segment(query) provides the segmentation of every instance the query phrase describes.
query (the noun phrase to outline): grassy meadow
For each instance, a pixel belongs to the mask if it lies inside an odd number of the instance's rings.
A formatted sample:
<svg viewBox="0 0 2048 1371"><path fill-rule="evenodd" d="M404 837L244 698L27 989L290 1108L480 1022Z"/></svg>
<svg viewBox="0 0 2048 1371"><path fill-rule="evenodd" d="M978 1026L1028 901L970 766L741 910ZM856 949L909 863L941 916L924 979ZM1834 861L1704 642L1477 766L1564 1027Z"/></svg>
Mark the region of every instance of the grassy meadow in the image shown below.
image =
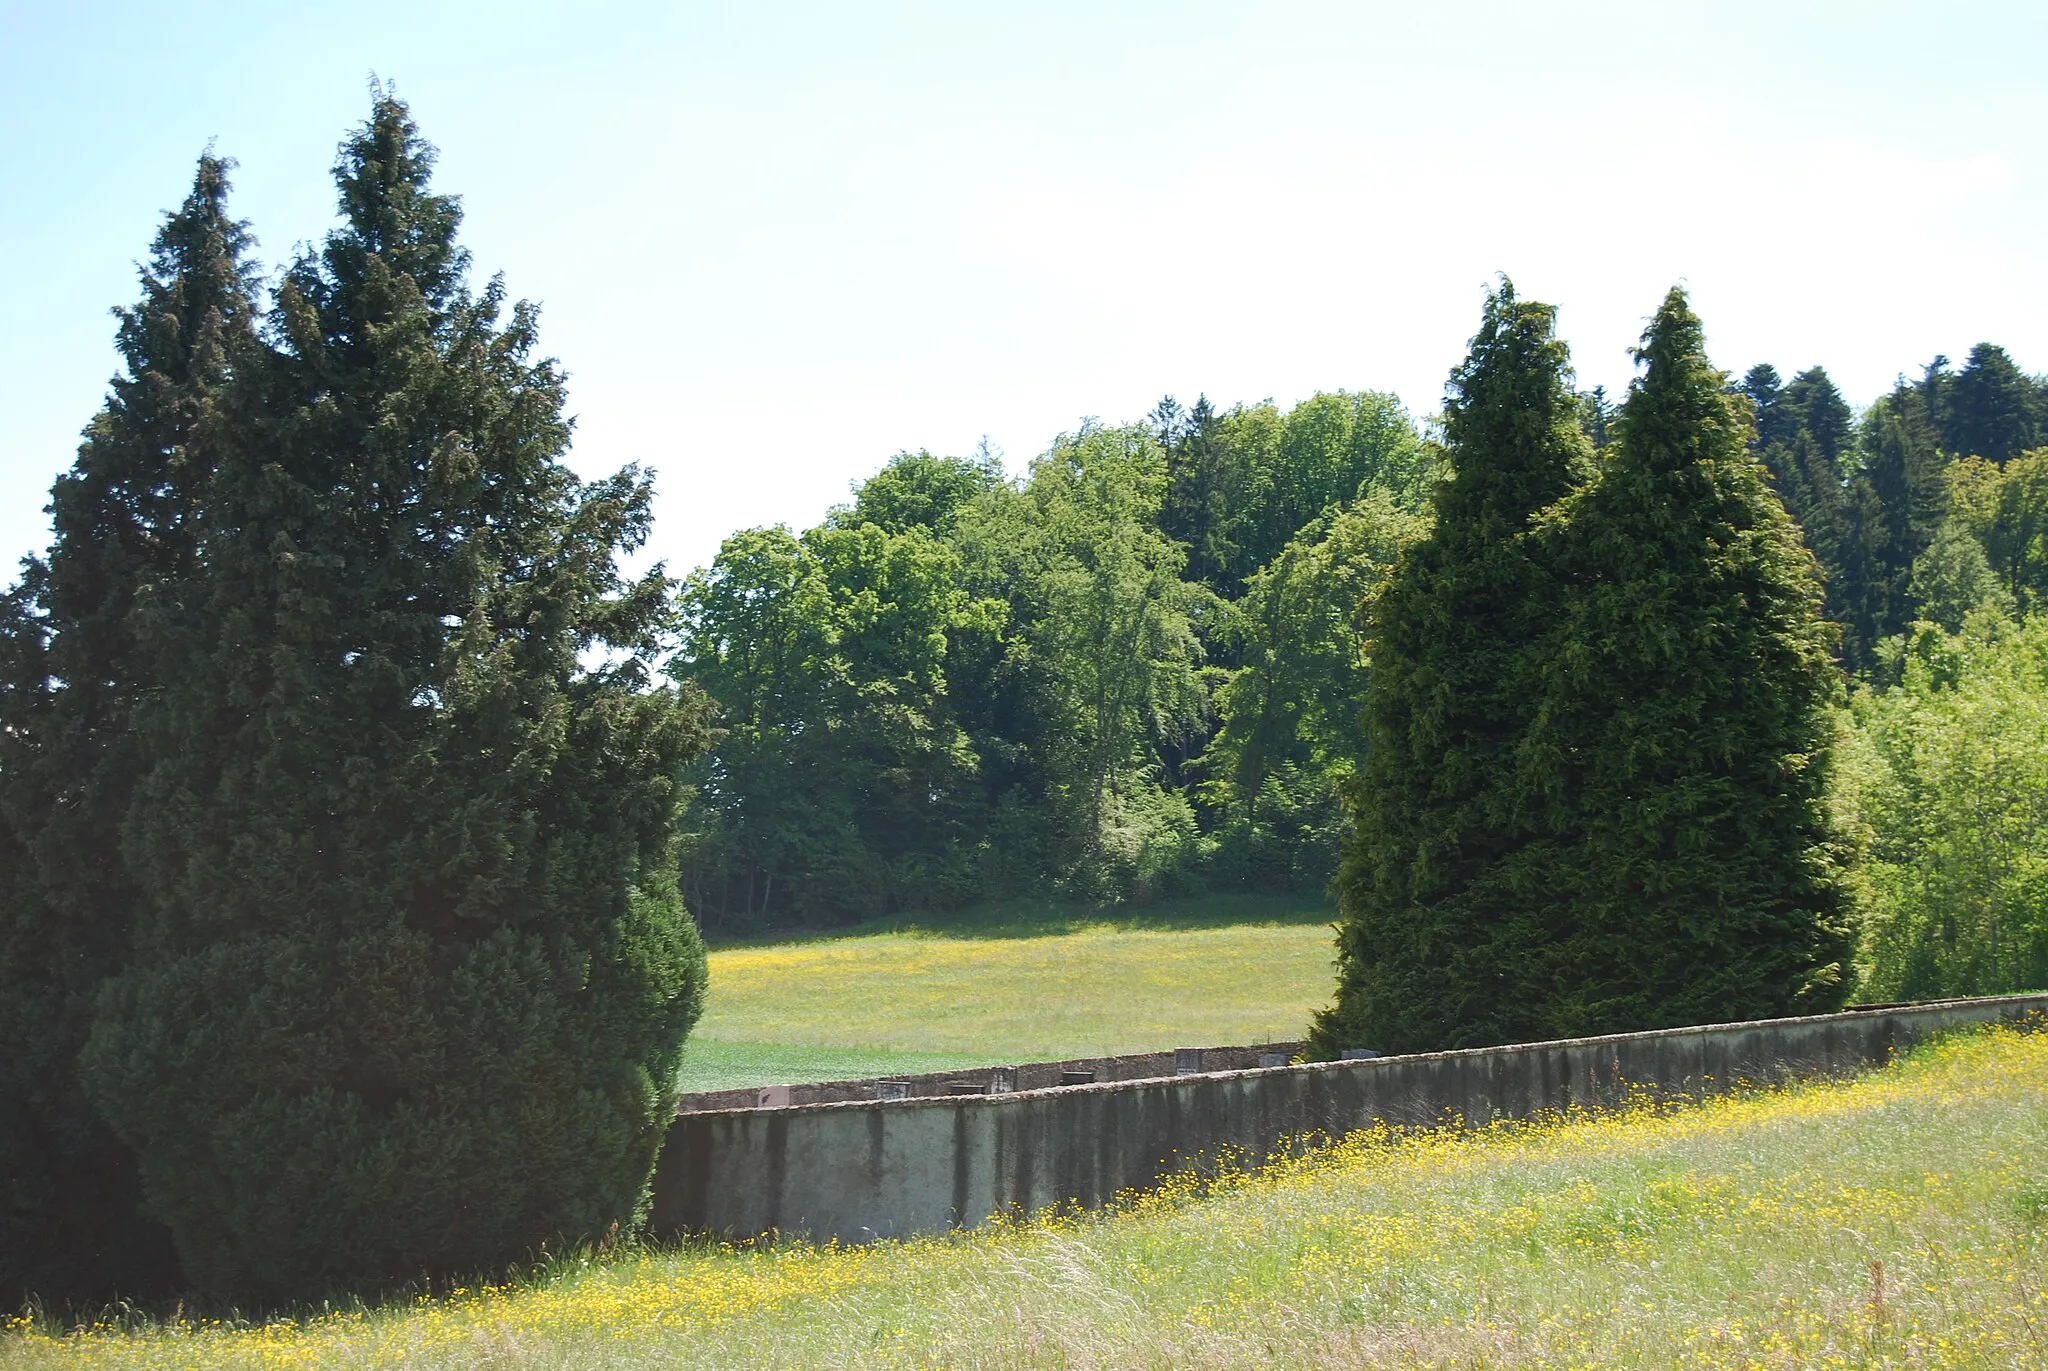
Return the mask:
<svg viewBox="0 0 2048 1371"><path fill-rule="evenodd" d="M113 1322L73 1332L19 1320L0 1339L0 1363L19 1368L444 1368L825 1366L1082 1367L1367 1366L1493 1367L2011 1367L2048 1365L2048 1036L2002 1029L1953 1038L1855 1080L1711 1101L1702 1106L1575 1116L1459 1134L1368 1132L1285 1166L1134 1200L1114 1215L1074 1215L862 1248L693 1246L563 1262L527 1282L250 1326L221 1321Z"/></svg>
<svg viewBox="0 0 2048 1371"><path fill-rule="evenodd" d="M683 1088L693 1090L949 1069L985 1064L1292 1039L1301 1036L1313 1010L1328 1002L1333 984L1331 910L1313 901L1247 897L1211 897L1121 914L1050 905L1008 905L939 921L878 925L835 936L713 949L707 1010L685 1049Z"/></svg>

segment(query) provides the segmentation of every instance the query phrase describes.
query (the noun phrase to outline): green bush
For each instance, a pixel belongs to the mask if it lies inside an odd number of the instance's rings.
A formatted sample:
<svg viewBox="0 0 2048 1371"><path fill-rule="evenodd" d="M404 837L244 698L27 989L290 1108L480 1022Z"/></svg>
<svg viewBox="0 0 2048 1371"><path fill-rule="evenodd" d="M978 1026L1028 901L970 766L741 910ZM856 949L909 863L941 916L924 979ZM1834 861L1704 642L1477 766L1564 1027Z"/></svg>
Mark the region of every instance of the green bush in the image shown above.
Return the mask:
<svg viewBox="0 0 2048 1371"><path fill-rule="evenodd" d="M1866 893L1860 955L1863 997L1874 1001L1999 993L2048 987L2048 620L2038 615L2015 621L1994 607L1973 612L1956 635L1925 624L1907 639L1897 686L1859 690L1851 704L1852 733L1843 792L1867 850L1862 872Z"/></svg>

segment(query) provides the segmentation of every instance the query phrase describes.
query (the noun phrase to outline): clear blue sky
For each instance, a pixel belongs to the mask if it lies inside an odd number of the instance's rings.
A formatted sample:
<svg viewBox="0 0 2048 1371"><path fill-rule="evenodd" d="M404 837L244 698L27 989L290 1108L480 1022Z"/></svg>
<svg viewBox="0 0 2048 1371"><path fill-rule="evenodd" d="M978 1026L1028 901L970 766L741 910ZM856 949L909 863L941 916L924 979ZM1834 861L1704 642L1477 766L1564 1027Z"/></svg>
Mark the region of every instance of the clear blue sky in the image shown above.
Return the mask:
<svg viewBox="0 0 2048 1371"><path fill-rule="evenodd" d="M1721 366L1826 364L1859 405L1930 357L1992 338L2032 371L2048 370L2048 5L1022 4L58 4L0 3L0 555L10 561L47 539L43 502L115 367L108 308L135 298L134 265L208 140L240 162L236 200L272 266L331 226L334 145L368 110L367 73L392 78L442 155L440 187L463 195L476 265L544 304L543 342L571 371L579 467L593 472L637 460L661 472L657 553L687 570L740 525L811 521L896 449L966 452L985 433L1018 465L1084 416L1138 418L1161 394L1288 402L1323 387L1392 389L1420 414L1435 410L1493 272L1559 305L1584 383L1625 384L1630 344L1669 283L1689 283Z"/></svg>

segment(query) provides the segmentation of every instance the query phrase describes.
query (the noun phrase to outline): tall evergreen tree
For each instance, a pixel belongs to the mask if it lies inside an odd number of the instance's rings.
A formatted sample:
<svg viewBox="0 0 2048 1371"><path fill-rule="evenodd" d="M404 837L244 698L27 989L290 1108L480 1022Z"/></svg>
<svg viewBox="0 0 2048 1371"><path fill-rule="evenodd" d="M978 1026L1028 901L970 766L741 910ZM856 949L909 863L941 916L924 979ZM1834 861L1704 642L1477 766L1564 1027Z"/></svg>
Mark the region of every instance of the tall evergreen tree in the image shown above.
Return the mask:
<svg viewBox="0 0 2048 1371"><path fill-rule="evenodd" d="M1744 444L1749 423L1704 355L1701 325L1676 288L1660 307L1638 354L1645 370L1632 386L1602 478L1567 502L1555 527L1560 564L1568 579L1541 717L1523 752L1532 780L1549 800L1548 824L1561 841L1547 884L1557 939L1541 1022L1547 1034L1601 1033L1828 1009L1842 1002L1850 938L1839 840L1825 806L1833 701L1839 690L1813 560Z"/></svg>
<svg viewBox="0 0 2048 1371"><path fill-rule="evenodd" d="M248 230L228 215L228 163L203 155L190 194L157 235L137 306L119 312L117 344L125 367L52 499L54 540L46 563L32 564L0 627L0 849L7 888L0 897L0 1099L10 1101L0 1151L6 1182L0 1201L0 1298L33 1291L48 1299L91 1299L161 1288L175 1278L167 1232L139 1212L134 1159L92 1111L74 1068L100 985L128 960L132 919L143 895L120 859L120 842L142 761L134 717L156 684L150 621L176 615L197 554L191 513L204 494L217 452L222 395L256 350Z"/></svg>
<svg viewBox="0 0 2048 1371"><path fill-rule="evenodd" d="M569 437L560 372L533 357L536 312L468 286L457 201L429 189L432 156L402 103L382 92L335 168L345 224L287 274L270 327L282 350L257 376L235 383L214 479L193 513L203 551L187 592L188 613L156 624L160 692L139 713L145 765L123 850L143 899L131 965L106 988L82 1065L94 1102L139 1157L149 1210L168 1221L190 1278L212 1291L262 1301L504 1263L560 1238L596 1237L635 1221L674 1100L681 1042L702 1003L702 946L674 888L674 826L681 772L704 736L696 703L649 680L648 658L672 609L661 571L623 583L615 560L645 537L651 490L635 470L584 485L559 461Z"/></svg>
<svg viewBox="0 0 2048 1371"><path fill-rule="evenodd" d="M1750 398L1756 418L1750 449L1765 466L1778 495L1800 529L1823 574L1826 616L1842 628L1841 651L1844 664L1852 671L1867 672L1876 665L1878 641L1894 631L1912 554L1899 556L1908 534L1887 506L1878 479L1858 451L1854 414L1823 368L1813 366L1782 385L1772 366L1753 367L1736 390Z"/></svg>
<svg viewBox="0 0 2048 1371"><path fill-rule="evenodd" d="M1311 1052L1326 1057L1356 1045L1395 1051L1469 1046L1542 1035L1535 984L1548 931L1529 917L1542 906L1530 879L1545 867L1516 763L1532 718L1558 588L1539 543L1538 515L1592 474L1593 461L1552 307L1519 299L1506 281L1490 298L1467 360L1453 375L1443 428L1451 478L1438 489L1431 534L1407 548L1366 618L1371 674L1363 723L1368 739L1351 798L1356 826L1335 884L1340 904L1337 999L1312 1025Z"/></svg>
<svg viewBox="0 0 2048 1371"><path fill-rule="evenodd" d="M1786 436L1802 432L1811 436L1828 467L1844 478L1853 462L1855 441L1854 414L1823 367L1815 366L1797 374L1783 389L1774 408L1774 424Z"/></svg>
<svg viewBox="0 0 2048 1371"><path fill-rule="evenodd" d="M2048 387L2021 371L2004 349L1988 342L1974 346L1963 368L1949 381L1944 416L1944 445L1956 456L1981 456L2001 465L2019 453L2048 441Z"/></svg>
<svg viewBox="0 0 2048 1371"><path fill-rule="evenodd" d="M1941 451L1924 393L1901 378L1890 394L1879 399L1865 415L1860 441L1864 459L1863 474L1871 486L1884 524L1880 548L1889 581L1883 620L1874 627L1874 641L1902 632L1920 611L1920 597L1914 589L1914 567L1939 535L1950 501L1946 471L1950 461Z"/></svg>
<svg viewBox="0 0 2048 1371"><path fill-rule="evenodd" d="M1738 389L1751 401L1755 417L1758 449L1789 440L1796 425L1792 424L1790 411L1780 409L1778 402L1783 391L1783 379L1775 367L1767 363L1758 363L1746 373Z"/></svg>

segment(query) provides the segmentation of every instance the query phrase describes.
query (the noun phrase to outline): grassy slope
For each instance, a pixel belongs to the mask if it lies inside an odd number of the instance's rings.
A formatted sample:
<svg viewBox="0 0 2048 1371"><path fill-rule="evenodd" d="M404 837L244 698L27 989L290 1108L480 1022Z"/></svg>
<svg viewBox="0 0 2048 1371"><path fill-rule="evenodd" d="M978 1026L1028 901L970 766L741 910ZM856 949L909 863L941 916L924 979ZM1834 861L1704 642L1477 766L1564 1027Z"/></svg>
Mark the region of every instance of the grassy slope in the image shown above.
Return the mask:
<svg viewBox="0 0 2048 1371"><path fill-rule="evenodd" d="M1298 901L1213 899L1158 907L1120 918L1051 906L1009 906L929 925L885 924L843 936L713 950L708 1008L686 1049L685 1090L946 1069L960 1066L1296 1038L1331 991L1331 911Z"/></svg>
<svg viewBox="0 0 2048 1371"><path fill-rule="evenodd" d="M1703 1107L1403 1139L1377 1134L1202 1196L1185 1191L1142 1201L1125 1212L855 1249L683 1249L563 1267L534 1285L257 1329L150 1325L62 1339L25 1327L0 1340L0 1361L26 1367L496 1366L1240 1366L2010 1367L2048 1361L2048 1038L2000 1032L1955 1040L1855 1082L1711 1103Z"/></svg>

